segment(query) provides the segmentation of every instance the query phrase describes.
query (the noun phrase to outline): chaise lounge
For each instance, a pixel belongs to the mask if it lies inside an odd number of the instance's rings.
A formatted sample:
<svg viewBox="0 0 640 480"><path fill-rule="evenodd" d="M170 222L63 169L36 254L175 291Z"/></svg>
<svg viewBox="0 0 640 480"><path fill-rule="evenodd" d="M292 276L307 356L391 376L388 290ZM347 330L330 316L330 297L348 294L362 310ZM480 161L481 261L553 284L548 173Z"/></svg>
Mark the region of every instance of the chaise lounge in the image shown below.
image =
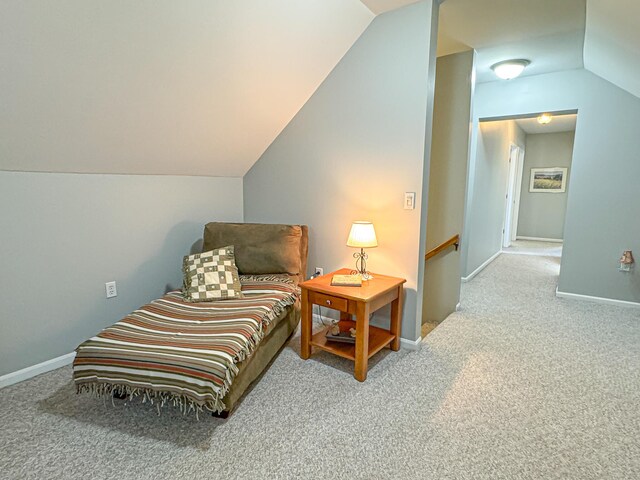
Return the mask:
<svg viewBox="0 0 640 480"><path fill-rule="evenodd" d="M184 412L208 410L222 417L228 416L251 384L256 381L285 344L297 327L300 319L300 302L298 284L305 279L308 245L308 227L300 225L215 223L205 225L203 240L203 253L232 245L242 290L241 297L194 303L185 300L183 292L174 291L142 307L77 347L73 370L77 392L133 398L140 397L161 407L168 403L180 407Z"/></svg>

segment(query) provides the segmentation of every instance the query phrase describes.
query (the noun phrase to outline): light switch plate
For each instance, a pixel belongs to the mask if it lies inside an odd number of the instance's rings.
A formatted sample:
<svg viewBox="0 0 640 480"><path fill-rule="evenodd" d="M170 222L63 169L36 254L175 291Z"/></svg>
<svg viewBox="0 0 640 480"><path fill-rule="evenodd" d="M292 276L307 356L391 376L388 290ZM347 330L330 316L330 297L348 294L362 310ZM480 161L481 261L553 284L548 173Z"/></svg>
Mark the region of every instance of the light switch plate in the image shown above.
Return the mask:
<svg viewBox="0 0 640 480"><path fill-rule="evenodd" d="M411 210L415 209L415 196L416 196L415 192L405 192L404 197L404 209Z"/></svg>

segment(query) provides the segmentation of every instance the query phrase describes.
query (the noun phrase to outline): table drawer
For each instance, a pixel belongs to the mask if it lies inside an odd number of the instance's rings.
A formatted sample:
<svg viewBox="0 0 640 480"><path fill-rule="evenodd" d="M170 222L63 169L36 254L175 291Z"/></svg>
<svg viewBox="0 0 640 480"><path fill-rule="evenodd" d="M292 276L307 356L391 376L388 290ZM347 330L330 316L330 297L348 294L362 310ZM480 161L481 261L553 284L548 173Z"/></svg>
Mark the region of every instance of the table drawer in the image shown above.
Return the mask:
<svg viewBox="0 0 640 480"><path fill-rule="evenodd" d="M330 308L346 312L348 308L348 300L346 299L332 296L315 292L310 292L310 299L311 303Z"/></svg>

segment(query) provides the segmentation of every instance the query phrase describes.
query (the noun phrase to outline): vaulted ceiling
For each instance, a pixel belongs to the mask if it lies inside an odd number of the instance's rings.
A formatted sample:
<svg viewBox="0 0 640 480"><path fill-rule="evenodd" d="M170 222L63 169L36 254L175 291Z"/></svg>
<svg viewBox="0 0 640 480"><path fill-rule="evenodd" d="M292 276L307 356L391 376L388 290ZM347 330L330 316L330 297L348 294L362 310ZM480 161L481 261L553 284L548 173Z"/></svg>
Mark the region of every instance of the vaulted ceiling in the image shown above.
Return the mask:
<svg viewBox="0 0 640 480"><path fill-rule="evenodd" d="M363 4L364 4L376 15L392 10L414 3L420 0L361 0Z"/></svg>
<svg viewBox="0 0 640 480"><path fill-rule="evenodd" d="M640 97L640 0L587 0L586 33L584 51L584 58L585 68L639 97Z"/></svg>
<svg viewBox="0 0 640 480"><path fill-rule="evenodd" d="M29 2L0 1L0 169L22 171L243 176L297 112L375 17L359 0L238 0L140 1L30 0Z"/></svg>
<svg viewBox="0 0 640 480"><path fill-rule="evenodd" d="M490 69L491 65L502 60L517 58L531 59L532 63L524 72L523 76L580 68L585 68L635 95L640 97L640 1L636 0L509 0L447 0L441 5L438 44L438 56L454 53L472 48L476 50L476 77L478 82L497 81Z"/></svg>
<svg viewBox="0 0 640 480"><path fill-rule="evenodd" d="M438 50L439 56L466 50L472 48L476 50L476 78L479 83L497 80L489 67L498 61L515 58L528 58L532 62L523 75L533 75L583 67L583 51L585 20L585 0L446 0L440 7Z"/></svg>
<svg viewBox="0 0 640 480"><path fill-rule="evenodd" d="M189 0L188 4L167 0L150 2L61 0L0 1L0 170L59 172L243 176L304 104L376 15L407 5L417 0L237 0ZM640 97L640 0L446 0L441 6L438 48L440 55L476 48L478 81L495 81L489 65L503 59L524 57L533 60L524 75L583 67Z"/></svg>

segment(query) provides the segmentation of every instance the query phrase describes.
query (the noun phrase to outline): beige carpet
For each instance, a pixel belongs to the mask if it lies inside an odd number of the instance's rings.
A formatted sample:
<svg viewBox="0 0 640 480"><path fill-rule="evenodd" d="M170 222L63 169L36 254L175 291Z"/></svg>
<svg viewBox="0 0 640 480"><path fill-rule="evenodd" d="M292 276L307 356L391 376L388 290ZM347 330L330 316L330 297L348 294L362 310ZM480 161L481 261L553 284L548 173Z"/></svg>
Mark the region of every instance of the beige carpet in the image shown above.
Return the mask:
<svg viewBox="0 0 640 480"><path fill-rule="evenodd" d="M523 254L530 255L546 256L561 257L562 253L563 244L556 242L548 242L525 240L517 240L512 242L511 246L502 249L503 253Z"/></svg>
<svg viewBox="0 0 640 480"><path fill-rule="evenodd" d="M0 391L0 478L9 479L465 479L640 479L640 310L557 299L554 294L559 258L503 254L463 289L462 311L452 315L430 334L418 352L382 353L375 358L365 384L354 381L350 363L322 353L305 362L298 357L298 338L289 345L229 420L183 416L173 409L158 416L153 407L106 401L75 394L67 367Z"/></svg>

